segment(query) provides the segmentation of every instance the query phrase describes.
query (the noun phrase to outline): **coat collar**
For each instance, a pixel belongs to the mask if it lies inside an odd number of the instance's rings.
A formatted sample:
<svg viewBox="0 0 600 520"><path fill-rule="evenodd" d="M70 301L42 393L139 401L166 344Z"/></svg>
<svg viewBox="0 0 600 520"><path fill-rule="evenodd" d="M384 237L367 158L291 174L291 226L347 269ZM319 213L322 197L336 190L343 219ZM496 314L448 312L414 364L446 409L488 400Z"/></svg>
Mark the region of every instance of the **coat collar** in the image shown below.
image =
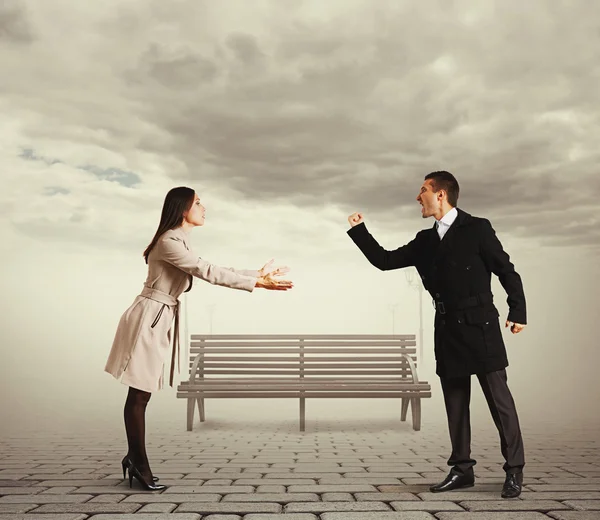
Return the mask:
<svg viewBox="0 0 600 520"><path fill-rule="evenodd" d="M467 224L472 220L472 216L468 213L464 211L457 207L457 213L458 213L456 218L444 236L444 239L454 228L463 226L463 225ZM436 226L436 222L435 219L431 229L435 232L436 236L438 236Z"/></svg>
<svg viewBox="0 0 600 520"><path fill-rule="evenodd" d="M457 208L451 208L438 222L443 224L449 227L449 226L453 224L458 215L458 211Z"/></svg>
<svg viewBox="0 0 600 520"><path fill-rule="evenodd" d="M455 235L458 229L468 224L472 220L472 216L458 208L457 209L458 215L441 240L437 231L435 221L430 231L432 244L436 249L436 256L443 257L451 251Z"/></svg>
<svg viewBox="0 0 600 520"><path fill-rule="evenodd" d="M169 233L181 239L187 249L189 250L189 234L181 227L177 227L167 231L166 233Z"/></svg>

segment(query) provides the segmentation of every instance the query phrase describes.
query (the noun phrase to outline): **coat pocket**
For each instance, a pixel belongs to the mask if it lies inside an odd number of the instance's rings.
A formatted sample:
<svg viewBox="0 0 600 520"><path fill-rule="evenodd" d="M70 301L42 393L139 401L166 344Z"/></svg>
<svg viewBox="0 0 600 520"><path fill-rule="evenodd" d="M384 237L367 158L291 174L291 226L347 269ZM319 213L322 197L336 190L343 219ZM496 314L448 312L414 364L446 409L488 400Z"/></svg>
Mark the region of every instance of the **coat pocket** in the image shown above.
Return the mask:
<svg viewBox="0 0 600 520"><path fill-rule="evenodd" d="M465 323L469 325L480 325L485 323L487 319L486 310L480 307L476 307L478 308L473 308L465 309L464 314L465 312Z"/></svg>
<svg viewBox="0 0 600 520"><path fill-rule="evenodd" d="M472 325L488 325L499 317L499 313L497 309L493 309L482 307L475 307L473 308L468 308L464 310L465 319L465 323Z"/></svg>
<svg viewBox="0 0 600 520"><path fill-rule="evenodd" d="M484 307L469 308L464 310L464 318L466 324L476 327L481 330L487 356L495 357L499 354L499 350L503 344L501 333L498 321L499 311L494 308L492 309Z"/></svg>

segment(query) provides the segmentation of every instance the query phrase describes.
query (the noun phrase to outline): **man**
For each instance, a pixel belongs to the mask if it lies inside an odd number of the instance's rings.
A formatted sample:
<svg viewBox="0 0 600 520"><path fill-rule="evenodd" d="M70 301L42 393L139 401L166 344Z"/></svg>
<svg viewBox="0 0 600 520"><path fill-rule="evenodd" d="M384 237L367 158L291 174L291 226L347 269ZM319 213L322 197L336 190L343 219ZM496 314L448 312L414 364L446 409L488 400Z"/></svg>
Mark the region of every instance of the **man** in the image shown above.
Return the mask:
<svg viewBox="0 0 600 520"><path fill-rule="evenodd" d="M434 217L436 222L432 228L420 231L413 240L393 251L389 251L380 246L367 229L361 213L353 213L348 219L351 227L347 232L371 264L383 271L413 266L417 268L424 286L433 297L435 308L435 345L436 373L440 377L448 421L452 452L448 461L451 471L444 481L431 487L433 493L474 486L474 461L470 455L470 416L469 412L471 375L477 375L495 424L499 432L506 476L501 495L504 499L520 496L523 481L524 449L516 408L507 383L506 369L508 360L491 289L491 273L497 275L508 296L509 313L505 325L514 334L519 333L526 325L526 303L521 279L487 219L475 217L457 208L459 184L450 172L438 171L426 175L416 200L422 205L422 218Z"/></svg>

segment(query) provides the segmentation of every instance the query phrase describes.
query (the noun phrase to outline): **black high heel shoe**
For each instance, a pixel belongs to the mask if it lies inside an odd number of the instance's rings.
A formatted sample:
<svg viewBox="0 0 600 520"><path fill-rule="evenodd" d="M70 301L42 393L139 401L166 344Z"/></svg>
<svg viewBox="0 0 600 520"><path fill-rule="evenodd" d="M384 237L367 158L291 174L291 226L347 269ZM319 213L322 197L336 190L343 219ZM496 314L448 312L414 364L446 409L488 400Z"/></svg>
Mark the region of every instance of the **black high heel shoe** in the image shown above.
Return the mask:
<svg viewBox="0 0 600 520"><path fill-rule="evenodd" d="M123 470L123 477L125 480L126 476L126 471L132 464L132 462L126 454L121 463ZM153 476L153 481L156 482L159 480L159 477Z"/></svg>
<svg viewBox="0 0 600 520"><path fill-rule="evenodd" d="M131 463L130 458L129 460L128 456L125 456L122 461L121 463L123 471L123 477L125 480L126 476L126 471L129 466Z"/></svg>
<svg viewBox="0 0 600 520"><path fill-rule="evenodd" d="M166 486L161 484L149 483L146 482L138 469L132 464L128 467L129 471L129 478L130 488L132 488L132 483L134 476L143 487L143 488L149 491L154 491L166 489Z"/></svg>

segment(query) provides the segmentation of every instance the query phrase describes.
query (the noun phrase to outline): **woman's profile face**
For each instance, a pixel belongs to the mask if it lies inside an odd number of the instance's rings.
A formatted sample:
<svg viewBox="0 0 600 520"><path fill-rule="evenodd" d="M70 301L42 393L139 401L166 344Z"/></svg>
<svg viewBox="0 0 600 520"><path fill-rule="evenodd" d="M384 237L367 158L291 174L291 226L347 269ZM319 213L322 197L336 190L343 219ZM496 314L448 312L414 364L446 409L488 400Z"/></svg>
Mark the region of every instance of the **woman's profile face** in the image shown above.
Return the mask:
<svg viewBox="0 0 600 520"><path fill-rule="evenodd" d="M200 203L200 199L196 193L191 207L187 213L184 217L184 221L194 226L201 226L204 224L205 216L205 207Z"/></svg>

